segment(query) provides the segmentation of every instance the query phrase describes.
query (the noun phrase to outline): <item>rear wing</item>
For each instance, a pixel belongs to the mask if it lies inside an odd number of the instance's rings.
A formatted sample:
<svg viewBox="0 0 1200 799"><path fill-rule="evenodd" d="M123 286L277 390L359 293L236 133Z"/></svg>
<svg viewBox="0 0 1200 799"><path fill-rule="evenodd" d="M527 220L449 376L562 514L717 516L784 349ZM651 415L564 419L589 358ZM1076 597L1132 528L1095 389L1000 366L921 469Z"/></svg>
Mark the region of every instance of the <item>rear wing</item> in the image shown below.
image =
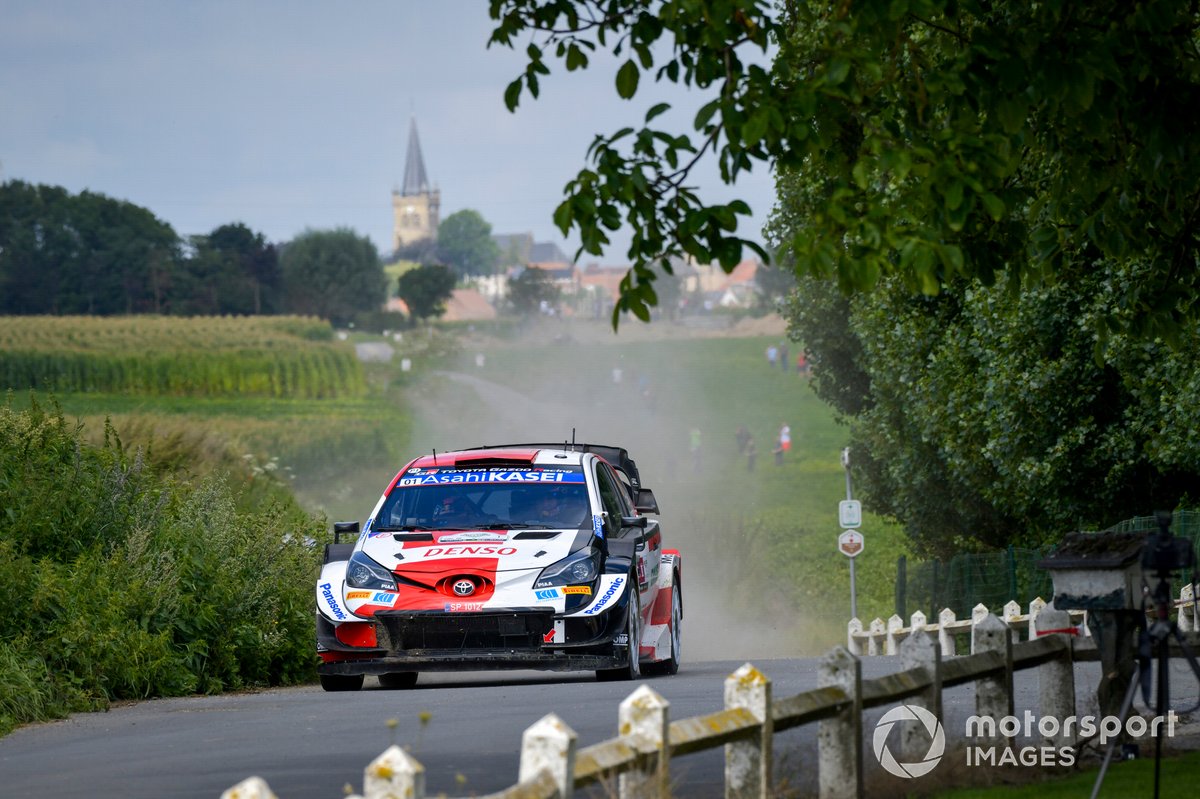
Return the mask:
<svg viewBox="0 0 1200 799"><path fill-rule="evenodd" d="M597 455L622 472L628 477L635 492L641 489L640 476L635 463L624 448L610 445L588 444L561 442L521 442L523 443L493 445L471 448L462 451L515 448L558 449L566 451L592 453Z"/></svg>

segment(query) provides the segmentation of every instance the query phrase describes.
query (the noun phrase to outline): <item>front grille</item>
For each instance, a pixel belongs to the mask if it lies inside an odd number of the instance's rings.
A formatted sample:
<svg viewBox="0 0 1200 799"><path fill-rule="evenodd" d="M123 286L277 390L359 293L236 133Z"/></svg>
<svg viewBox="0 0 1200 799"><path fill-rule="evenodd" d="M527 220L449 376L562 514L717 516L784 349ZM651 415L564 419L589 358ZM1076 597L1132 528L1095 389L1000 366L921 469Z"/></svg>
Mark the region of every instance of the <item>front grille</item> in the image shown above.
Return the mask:
<svg viewBox="0 0 1200 799"><path fill-rule="evenodd" d="M553 610L547 609L527 611L491 611L452 613L402 611L379 611L375 617L382 627L379 644L390 651L423 650L443 650L540 649L545 634L553 627Z"/></svg>

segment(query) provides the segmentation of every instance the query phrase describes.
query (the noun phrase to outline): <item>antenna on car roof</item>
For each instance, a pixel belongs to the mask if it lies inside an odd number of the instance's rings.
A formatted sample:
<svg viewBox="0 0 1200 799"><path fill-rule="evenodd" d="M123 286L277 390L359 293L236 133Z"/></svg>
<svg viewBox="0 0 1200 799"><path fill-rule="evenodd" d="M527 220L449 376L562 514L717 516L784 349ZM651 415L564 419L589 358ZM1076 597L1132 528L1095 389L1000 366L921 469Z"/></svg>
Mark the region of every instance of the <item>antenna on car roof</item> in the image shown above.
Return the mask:
<svg viewBox="0 0 1200 799"><path fill-rule="evenodd" d="M437 457L436 448L433 448L432 451L434 464L435 468L438 464L437 463Z"/></svg>
<svg viewBox="0 0 1200 799"><path fill-rule="evenodd" d="M571 445L573 451L576 446L575 440L576 438L576 429L574 426L572 429L572 436Z"/></svg>

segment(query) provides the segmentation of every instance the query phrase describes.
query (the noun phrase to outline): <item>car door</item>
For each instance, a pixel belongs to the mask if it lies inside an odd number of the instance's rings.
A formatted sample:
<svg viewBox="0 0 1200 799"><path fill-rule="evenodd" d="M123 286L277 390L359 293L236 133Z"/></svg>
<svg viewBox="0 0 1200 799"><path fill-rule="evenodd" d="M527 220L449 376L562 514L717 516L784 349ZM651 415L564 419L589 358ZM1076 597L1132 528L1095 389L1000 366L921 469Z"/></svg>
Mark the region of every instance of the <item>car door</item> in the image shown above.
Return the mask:
<svg viewBox="0 0 1200 799"><path fill-rule="evenodd" d="M645 542L635 552L635 576L638 586L642 616L647 618L656 596L662 548L662 537L657 524L645 529ZM638 528L622 529L621 518L635 516L636 512L607 463L597 462L597 482L602 502L607 513L607 521L613 524L605 534L615 534L621 537L642 535L644 531Z"/></svg>

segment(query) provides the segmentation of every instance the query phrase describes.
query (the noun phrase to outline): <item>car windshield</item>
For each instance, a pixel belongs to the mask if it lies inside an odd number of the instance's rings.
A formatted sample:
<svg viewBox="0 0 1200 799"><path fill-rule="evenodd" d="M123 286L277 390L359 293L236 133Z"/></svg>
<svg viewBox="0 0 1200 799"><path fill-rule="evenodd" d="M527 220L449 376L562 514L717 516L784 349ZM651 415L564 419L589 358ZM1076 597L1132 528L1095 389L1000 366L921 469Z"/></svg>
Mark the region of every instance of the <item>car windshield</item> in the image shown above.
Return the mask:
<svg viewBox="0 0 1200 799"><path fill-rule="evenodd" d="M414 468L402 475L382 505L373 525L374 530L548 529L584 527L590 520L587 495L582 470L576 469L486 469Z"/></svg>

